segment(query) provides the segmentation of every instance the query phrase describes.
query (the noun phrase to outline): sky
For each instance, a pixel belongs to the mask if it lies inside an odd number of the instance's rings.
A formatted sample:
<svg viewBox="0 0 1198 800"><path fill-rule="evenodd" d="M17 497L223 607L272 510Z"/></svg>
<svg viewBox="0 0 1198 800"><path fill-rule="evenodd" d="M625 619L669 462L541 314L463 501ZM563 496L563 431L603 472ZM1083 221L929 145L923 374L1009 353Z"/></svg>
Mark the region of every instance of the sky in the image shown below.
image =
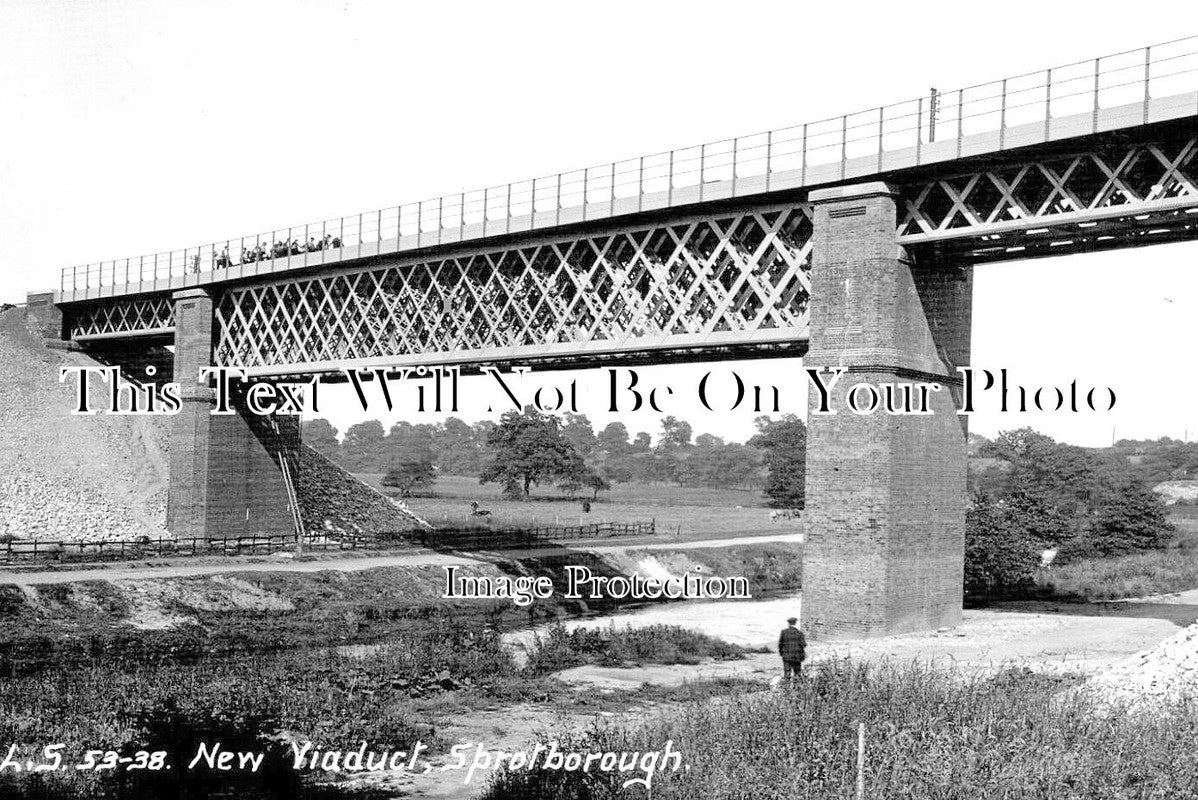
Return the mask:
<svg viewBox="0 0 1198 800"><path fill-rule="evenodd" d="M221 2L0 0L0 301L20 302L27 292L55 287L60 267L165 250L801 123L923 95L932 86L949 89L1198 33L1192 2L1156 3L1152 14L1099 15L1093 3L1010 2L986 8L953 2L822 4L788 2L576 3ZM970 429L985 435L1028 424L1063 441L1094 446L1119 438L1198 437L1198 375L1192 349L1198 334L1198 242L977 267L974 288L973 364L1028 386L1112 386L1119 400L1111 413L974 414ZM806 383L798 359L640 369L643 380L677 387L675 413L700 430L741 441L753 432L753 409L707 411L696 404L694 386L706 371L780 389L784 410L804 414ZM599 426L618 418L632 430L658 431L661 414L605 413L603 373L576 374L588 403L582 410ZM470 379L468 419L498 416L504 395L484 379ZM328 398L326 414L341 429L363 418L347 392ZM436 422L443 417L406 410L383 419ZM522 380L561 383L570 376L557 373Z"/></svg>

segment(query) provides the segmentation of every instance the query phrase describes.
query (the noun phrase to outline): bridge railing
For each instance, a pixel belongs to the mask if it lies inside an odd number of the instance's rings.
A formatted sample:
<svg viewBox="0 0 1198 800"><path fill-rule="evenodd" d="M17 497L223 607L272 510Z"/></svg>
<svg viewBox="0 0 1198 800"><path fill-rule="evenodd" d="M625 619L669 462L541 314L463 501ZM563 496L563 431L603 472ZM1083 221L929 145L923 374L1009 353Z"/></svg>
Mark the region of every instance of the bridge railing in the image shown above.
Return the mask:
<svg viewBox="0 0 1198 800"><path fill-rule="evenodd" d="M1042 122L1048 139L1054 118L1092 114L1095 131L1102 109L1142 105L1146 122L1151 100L1198 90L1198 36L1193 36L949 91L938 91L906 101L803 124L391 207L208 243L182 249L64 268L60 287L63 293L123 284L149 283L212 271L235 270L233 278L263 261L299 256L303 266L456 241L465 237L467 228L486 236L586 218L586 209L607 207L608 214L639 210L644 198L654 194L673 206L676 192L686 189L685 202L702 201L705 186L730 183L733 196L751 181L752 191L769 191L772 178L786 173L792 185L807 185L808 173L819 170L820 180L845 176L849 163L874 157L881 172L888 152L913 150L917 164L922 148L983 133L997 133L996 150L1012 145L1004 136L1011 130Z"/></svg>

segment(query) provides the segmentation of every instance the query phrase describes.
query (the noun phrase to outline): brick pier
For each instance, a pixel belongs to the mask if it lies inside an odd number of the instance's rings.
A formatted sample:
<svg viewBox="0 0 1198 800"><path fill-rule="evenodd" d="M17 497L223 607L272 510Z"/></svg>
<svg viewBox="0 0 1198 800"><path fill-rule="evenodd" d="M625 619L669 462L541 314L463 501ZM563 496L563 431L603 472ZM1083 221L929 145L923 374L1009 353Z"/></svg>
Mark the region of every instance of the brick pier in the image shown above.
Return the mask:
<svg viewBox="0 0 1198 800"><path fill-rule="evenodd" d="M167 527L177 538L228 538L247 535L291 534L294 530L286 488L277 454L298 449L300 425L295 417L276 417L277 431L269 419L253 415L235 398L236 414L212 415L216 394L207 381L199 381L199 370L212 364L213 298L201 288L175 292L175 380L180 384L182 408L171 420L170 449L170 481L167 509Z"/></svg>
<svg viewBox="0 0 1198 800"><path fill-rule="evenodd" d="M809 400L802 624L812 635L825 638L875 636L955 625L961 618L966 478L966 429L950 390L932 394L931 415L894 416L881 411L858 415L846 406L846 392L861 382L877 385L956 381L955 368L969 364L972 272L952 265L912 264L896 242L896 194L884 183L870 183L811 192L814 222L810 349L804 367L843 367L847 371L832 391L831 415L815 414L818 392L811 390Z"/></svg>

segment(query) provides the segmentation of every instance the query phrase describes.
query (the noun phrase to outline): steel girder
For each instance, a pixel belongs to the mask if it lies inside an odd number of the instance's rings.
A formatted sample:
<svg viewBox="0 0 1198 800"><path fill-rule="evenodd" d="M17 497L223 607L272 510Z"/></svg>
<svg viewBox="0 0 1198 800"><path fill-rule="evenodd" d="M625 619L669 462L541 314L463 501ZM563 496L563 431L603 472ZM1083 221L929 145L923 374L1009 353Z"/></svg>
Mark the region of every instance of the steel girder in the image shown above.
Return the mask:
<svg viewBox="0 0 1198 800"><path fill-rule="evenodd" d="M708 215L503 248L451 254L439 258L233 287L223 291L216 306L215 363L248 368L252 372L323 371L347 365L473 363L508 360L577 359L624 352L762 344L805 339L809 291L811 213L804 203L791 203Z"/></svg>
<svg viewBox="0 0 1198 800"><path fill-rule="evenodd" d="M83 341L94 339L116 338L172 333L174 328L174 305L169 295L143 295L110 299L70 308L69 317L69 328L72 339Z"/></svg>
<svg viewBox="0 0 1198 800"><path fill-rule="evenodd" d="M1124 247L1198 237L1198 136L1188 133L1151 141L1131 143L1120 141L1097 144L1082 152L1034 158L904 185L897 240L908 248L927 244L953 253L968 262L1006 260L1111 247Z"/></svg>

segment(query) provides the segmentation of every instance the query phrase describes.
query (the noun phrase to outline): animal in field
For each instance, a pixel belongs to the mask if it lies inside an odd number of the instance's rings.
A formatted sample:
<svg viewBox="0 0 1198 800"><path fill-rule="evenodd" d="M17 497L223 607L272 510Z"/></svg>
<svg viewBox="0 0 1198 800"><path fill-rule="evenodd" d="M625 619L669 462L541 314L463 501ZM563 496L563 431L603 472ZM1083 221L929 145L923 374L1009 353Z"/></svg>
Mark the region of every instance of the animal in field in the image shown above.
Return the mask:
<svg viewBox="0 0 1198 800"><path fill-rule="evenodd" d="M777 521L787 519L795 519L799 518L801 512L797 509L777 509L770 512L770 517L771 521Z"/></svg>
<svg viewBox="0 0 1198 800"><path fill-rule="evenodd" d="M471 509L471 517L479 517L484 519L488 522L490 522L492 517L492 512L486 509L480 508L480 504L476 501L472 501L470 505Z"/></svg>

